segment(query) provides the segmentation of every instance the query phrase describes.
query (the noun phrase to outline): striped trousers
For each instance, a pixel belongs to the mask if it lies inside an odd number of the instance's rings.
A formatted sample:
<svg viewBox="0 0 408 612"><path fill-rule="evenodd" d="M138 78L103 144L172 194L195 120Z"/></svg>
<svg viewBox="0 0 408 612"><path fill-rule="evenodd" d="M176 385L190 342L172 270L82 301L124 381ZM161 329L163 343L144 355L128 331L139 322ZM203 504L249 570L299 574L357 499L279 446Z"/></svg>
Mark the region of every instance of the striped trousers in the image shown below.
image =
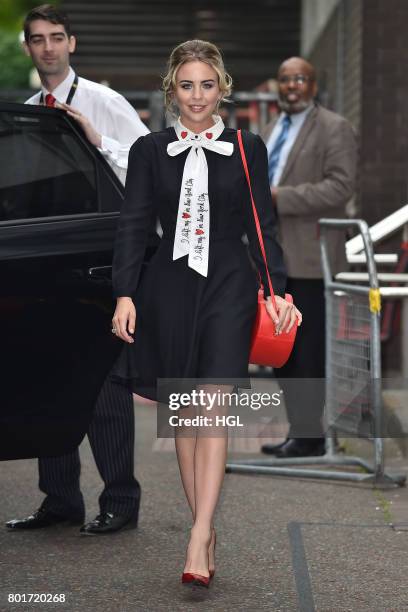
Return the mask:
<svg viewBox="0 0 408 612"><path fill-rule="evenodd" d="M101 390L87 434L98 471L104 483L104 488L99 498L100 512L110 512L137 519L141 492L139 483L134 476L134 411L132 394L123 386L112 382L108 377ZM41 507L56 513L70 518L82 520L85 514L84 500L80 488L80 476L81 466L78 448L72 452L62 456L39 459L39 488L47 495Z"/></svg>

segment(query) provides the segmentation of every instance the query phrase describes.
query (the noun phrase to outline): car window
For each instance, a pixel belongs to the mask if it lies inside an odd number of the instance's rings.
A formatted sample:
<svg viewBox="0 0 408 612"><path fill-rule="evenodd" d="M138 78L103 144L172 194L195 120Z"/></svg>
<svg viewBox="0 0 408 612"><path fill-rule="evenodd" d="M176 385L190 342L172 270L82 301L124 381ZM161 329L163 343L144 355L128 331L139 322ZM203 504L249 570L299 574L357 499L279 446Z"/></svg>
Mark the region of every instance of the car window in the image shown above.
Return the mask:
<svg viewBox="0 0 408 612"><path fill-rule="evenodd" d="M95 157L89 152L64 118L55 112L9 112L1 111L0 116L0 221L41 217L92 213L98 210L97 178Z"/></svg>

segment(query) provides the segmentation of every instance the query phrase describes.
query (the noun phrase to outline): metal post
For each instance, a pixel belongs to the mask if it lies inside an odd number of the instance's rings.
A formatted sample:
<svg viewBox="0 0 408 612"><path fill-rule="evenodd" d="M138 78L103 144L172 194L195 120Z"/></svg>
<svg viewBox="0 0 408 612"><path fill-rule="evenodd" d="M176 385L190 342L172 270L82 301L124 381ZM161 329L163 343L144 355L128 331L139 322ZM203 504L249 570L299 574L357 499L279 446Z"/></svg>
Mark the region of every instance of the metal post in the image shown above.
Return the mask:
<svg viewBox="0 0 408 612"><path fill-rule="evenodd" d="M408 300L403 300L402 306L401 323L401 343L402 365L402 375L404 379L408 379ZM406 223L403 228L403 234L402 239L404 244L408 243L408 226Z"/></svg>
<svg viewBox="0 0 408 612"><path fill-rule="evenodd" d="M153 132L162 130L165 124L165 117L163 95L161 91L152 92L149 98L150 123L150 130Z"/></svg>

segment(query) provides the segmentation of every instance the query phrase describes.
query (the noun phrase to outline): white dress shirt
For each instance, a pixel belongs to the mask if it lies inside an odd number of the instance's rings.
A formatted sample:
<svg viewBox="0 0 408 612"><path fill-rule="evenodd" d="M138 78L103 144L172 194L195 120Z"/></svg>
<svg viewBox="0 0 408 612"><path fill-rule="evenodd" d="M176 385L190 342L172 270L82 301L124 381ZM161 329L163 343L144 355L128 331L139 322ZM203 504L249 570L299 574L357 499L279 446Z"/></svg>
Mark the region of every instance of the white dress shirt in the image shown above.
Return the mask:
<svg viewBox="0 0 408 612"><path fill-rule="evenodd" d="M104 155L123 184L125 183L128 160L129 150L133 143L141 136L150 132L141 120L138 114L122 95L107 87L98 83L79 77L78 85L72 100L71 106L87 117L97 132L101 133L101 146L100 151ZM61 103L65 103L71 89L75 76L74 70L70 67L68 77L56 87L53 92L48 92L45 88L27 100L26 104L39 105L42 92L45 101L45 96L50 93Z"/></svg>
<svg viewBox="0 0 408 612"><path fill-rule="evenodd" d="M289 128L287 137L281 151L277 167L273 176L272 186L276 186L278 185L287 161L289 154L304 123L307 116L313 107L311 103L305 110L299 113L290 114L291 124ZM272 131L267 144L268 158L278 138L282 128L282 123L287 113L282 112L279 117Z"/></svg>

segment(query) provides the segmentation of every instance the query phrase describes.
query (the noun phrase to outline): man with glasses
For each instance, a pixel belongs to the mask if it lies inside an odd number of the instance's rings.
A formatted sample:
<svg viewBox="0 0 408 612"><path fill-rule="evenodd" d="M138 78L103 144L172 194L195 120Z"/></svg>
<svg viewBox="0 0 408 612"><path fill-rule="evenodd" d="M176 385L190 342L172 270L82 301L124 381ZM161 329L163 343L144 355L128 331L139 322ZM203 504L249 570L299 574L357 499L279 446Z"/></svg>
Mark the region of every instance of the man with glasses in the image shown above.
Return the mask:
<svg viewBox="0 0 408 612"><path fill-rule="evenodd" d="M264 444L261 452L283 458L322 455L325 451L325 440L322 423L324 399L325 353L325 306L319 242L318 219L322 217L342 218L346 216L346 204L354 194L357 159L357 146L353 129L347 120L317 104L314 100L317 94L317 85L314 67L304 59L295 57L282 62L278 72L279 102L281 112L275 121L269 124L262 135L268 150L269 176L273 203L277 210L279 234L288 274L286 291L293 294L295 303L303 314L303 324L298 330L294 350L286 365L278 370L276 374L284 391L287 414L290 427L286 440L279 445ZM345 266L344 236L334 231L330 246L330 257L335 273Z"/></svg>

